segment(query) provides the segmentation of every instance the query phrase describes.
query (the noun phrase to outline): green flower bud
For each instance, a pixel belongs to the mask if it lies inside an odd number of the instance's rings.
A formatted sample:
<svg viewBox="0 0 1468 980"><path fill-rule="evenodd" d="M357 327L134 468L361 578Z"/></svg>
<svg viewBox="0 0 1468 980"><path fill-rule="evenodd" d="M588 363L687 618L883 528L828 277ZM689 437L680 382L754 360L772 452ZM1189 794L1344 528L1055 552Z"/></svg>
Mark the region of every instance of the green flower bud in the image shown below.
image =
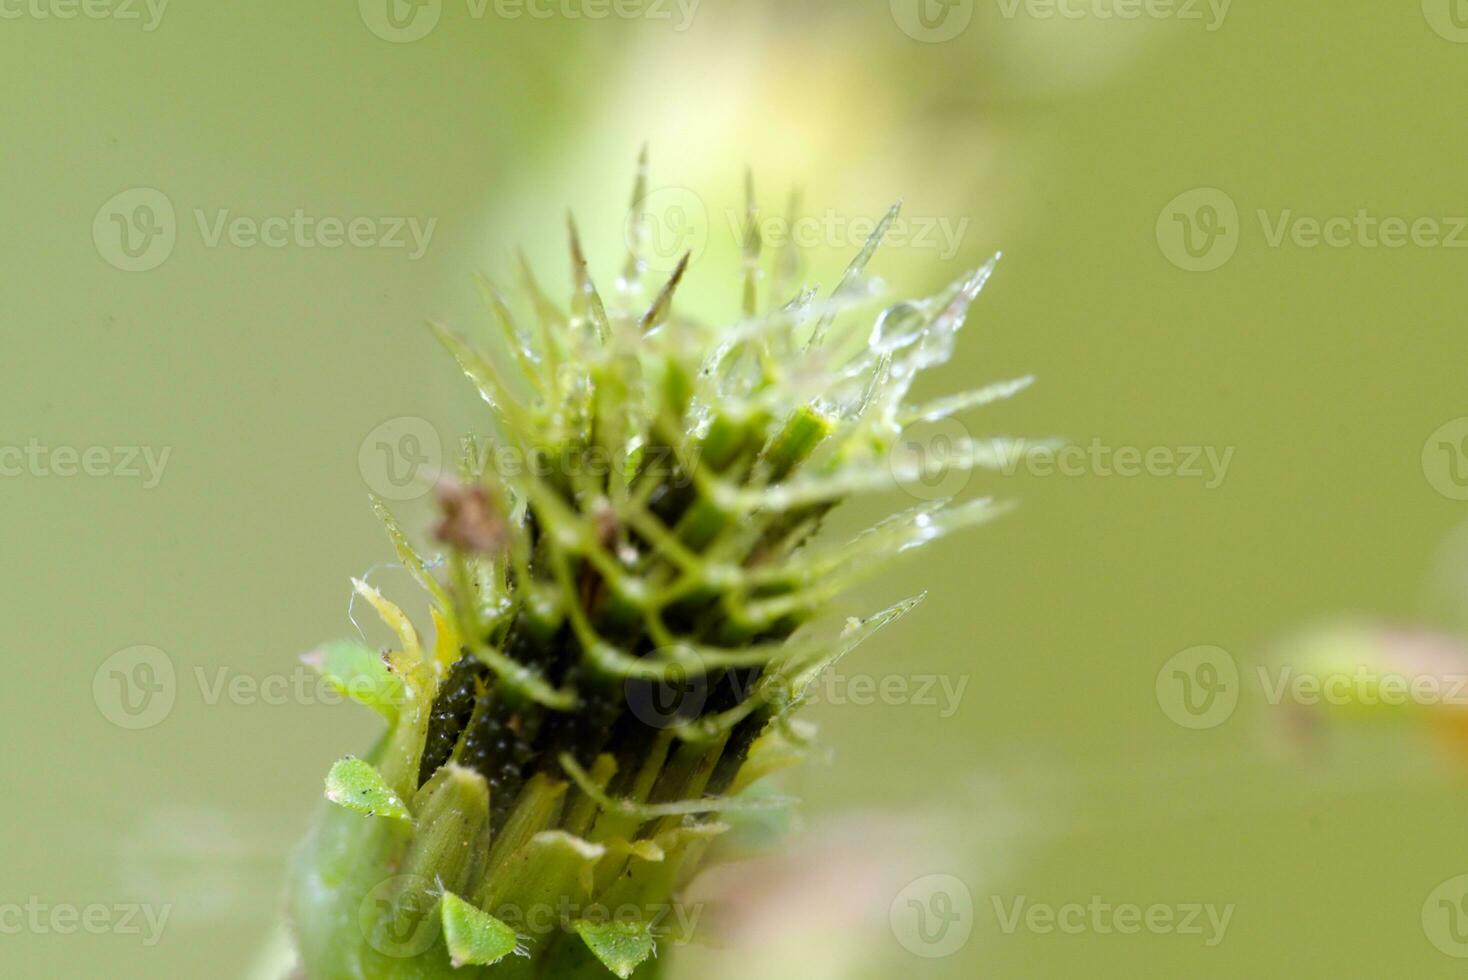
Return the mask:
<svg viewBox="0 0 1468 980"><path fill-rule="evenodd" d="M830 297L790 290L791 255L776 256L771 287L763 290L752 193L741 316L734 325L712 328L677 314L674 299L689 267L686 256L668 280L644 289L641 244L635 241L612 301L602 300L571 225L572 297L566 310L553 303L526 266L520 274L530 328L492 285L485 292L517 370L509 375L453 332L434 328L492 409L488 443L469 439L457 479L440 487L444 579L436 577L380 502L376 503L400 559L433 597L433 641L427 644L396 605L362 582L356 588L400 638L400 649L382 655L350 644L332 644L308 658L336 687L382 714L389 728L370 755L338 762L327 779L328 809L297 857L291 904L302 965L308 977L657 977L659 944L687 941L695 919L676 904L690 879L717 854L728 817L789 802L748 788L803 753L809 733L792 719L821 671L918 603L911 598L873 616L829 622L832 601L897 555L1004 511L988 498L957 505L927 498L843 544L816 536L829 510L853 494L931 485L935 477L1011 462L1031 445L1002 439L951 439L937 457L903 436L909 427L1018 392L1028 378L920 407L906 403L915 375L944 360L993 262L930 299L898 304L869 329L852 311L871 300L866 267L897 211L890 211ZM643 164L633 202L646 196Z"/></svg>

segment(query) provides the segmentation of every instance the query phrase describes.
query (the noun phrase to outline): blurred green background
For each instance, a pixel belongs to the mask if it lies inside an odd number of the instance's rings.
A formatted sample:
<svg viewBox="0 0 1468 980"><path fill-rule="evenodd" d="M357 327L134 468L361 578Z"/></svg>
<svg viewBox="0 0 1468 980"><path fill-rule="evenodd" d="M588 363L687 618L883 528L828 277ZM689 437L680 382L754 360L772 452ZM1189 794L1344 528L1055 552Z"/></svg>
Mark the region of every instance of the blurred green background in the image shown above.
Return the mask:
<svg viewBox="0 0 1468 980"><path fill-rule="evenodd" d="M932 290L1002 248L1006 256L930 394L1033 371L1040 382L1022 397L964 420L976 433L1059 434L1082 446L1232 450L1223 479L1113 473L980 475L964 491L1022 498L1018 513L885 576L852 609L927 588L929 601L849 670L967 683L956 713L918 702L821 704L813 711L835 760L792 777L811 838L847 835L832 854L863 888L796 876L793 909L821 921L833 977L1449 976L1463 968L1425 916L1437 885L1468 871L1467 780L1415 729L1361 731L1302 755L1283 741L1254 674L1273 638L1337 612L1440 625L1455 604L1429 585L1432 564L1468 506L1435 431L1463 416L1465 253L1424 238L1387 248L1353 225L1335 245L1313 245L1294 217L1433 218L1452 239L1468 145L1459 101L1468 67L1468 14L1456 0L1363 4L1044 2L715 2L595 19L584 2L402 4L396 28L381 4L166 4L0 0L0 71L7 102L0 142L0 447L0 602L5 660L0 859L0 927L0 972L12 976L242 976L278 914L283 860L314 810L329 761L373 738L370 714L297 696L210 695L220 679L296 678L299 652L350 631L347 580L391 559L367 500L373 427L397 417L427 418L447 442L479 417L475 398L421 326L425 317L483 331L472 272L501 273L522 244L552 283L563 282L562 214L575 210L600 280L615 278L635 156L650 143L656 188L693 188L708 245L690 275L691 306L728 317L738 302L730 221L748 164L771 216L799 183L807 213L835 217L811 254L811 277L830 284L853 250L845 229L901 197L913 221L964 229L953 252L912 240L884 251L875 266L899 294ZM1233 907L1225 935L1004 929L1000 907L1092 902ZM210 238L220 213L256 221L300 212L315 219L435 222L425 251L287 236L282 247ZM1157 678L1171 656L1200 645L1221 646L1240 669L1228 720L1199 729L1173 723ZM115 724L108 658L139 645L163 650L176 672L171 709L135 731ZM900 889L933 873L959 879L973 907L952 951L913 946ZM141 903L170 912L157 943L120 927L66 930L20 921L35 906ZM155 486L121 448L169 452ZM96 476L76 471L58 446L92 454ZM397 509L419 531L428 513L419 499ZM372 581L405 592L390 569Z"/></svg>

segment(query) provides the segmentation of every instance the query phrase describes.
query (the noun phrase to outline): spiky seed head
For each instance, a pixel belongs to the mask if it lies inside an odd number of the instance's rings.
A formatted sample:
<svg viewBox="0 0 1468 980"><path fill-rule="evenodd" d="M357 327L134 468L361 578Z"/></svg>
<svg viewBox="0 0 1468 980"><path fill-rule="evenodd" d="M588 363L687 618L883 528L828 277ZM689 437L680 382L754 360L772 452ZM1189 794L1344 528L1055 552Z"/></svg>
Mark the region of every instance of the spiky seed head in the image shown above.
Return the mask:
<svg viewBox="0 0 1468 980"><path fill-rule="evenodd" d="M489 443L469 439L458 480L442 487L436 540L447 548L445 580L435 577L379 502L399 557L433 595L435 635L431 650L392 602L359 582L359 590L400 634L403 649L386 655L339 649L312 662L385 714L390 729L368 762L347 759L331 773L333 810L302 854L295 906L304 959L348 976L519 975L553 976L590 956L619 977L656 970L657 908L672 900L724 828L722 813L782 802L741 792L800 748L806 736L792 720L815 679L854 646L916 605L912 598L871 616L828 625L832 600L897 555L1003 511L994 501L925 500L844 543L815 540L824 517L845 498L978 467L1004 465L1032 447L1022 441L960 439L937 458L901 445L906 428L1016 393L1028 378L914 407L907 398L918 373L948 360L969 308L993 270L994 260L930 298L890 305L871 322L858 314L879 292L866 269L899 210L890 210L829 295L791 287L792 255L777 254L766 286L751 181L743 255L741 316L714 326L679 313L678 290L690 272L687 254L664 280L650 280L637 233L609 301L594 283L572 219L570 305L559 307L522 262L519 306L486 279L484 290L504 348L496 358L443 327L434 329L490 406ZM445 938L403 957L381 948L407 897L414 910L433 904ZM373 901L385 878L406 873L368 929L340 928L342 907ZM630 902L649 911L635 923L601 923L587 910ZM559 911L534 927L524 912L552 901ZM640 161L633 209L646 192L646 156Z"/></svg>

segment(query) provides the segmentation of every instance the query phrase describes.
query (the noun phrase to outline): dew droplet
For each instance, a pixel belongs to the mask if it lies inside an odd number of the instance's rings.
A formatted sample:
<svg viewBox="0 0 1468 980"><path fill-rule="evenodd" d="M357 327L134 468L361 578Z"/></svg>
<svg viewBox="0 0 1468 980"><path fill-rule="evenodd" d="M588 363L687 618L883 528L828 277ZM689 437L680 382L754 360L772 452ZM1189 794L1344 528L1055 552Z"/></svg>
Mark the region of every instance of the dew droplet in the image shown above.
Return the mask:
<svg viewBox="0 0 1468 980"><path fill-rule="evenodd" d="M889 354L912 344L921 336L927 323L927 317L923 309L916 303L903 302L884 310L874 326L870 340L870 347L878 353Z"/></svg>

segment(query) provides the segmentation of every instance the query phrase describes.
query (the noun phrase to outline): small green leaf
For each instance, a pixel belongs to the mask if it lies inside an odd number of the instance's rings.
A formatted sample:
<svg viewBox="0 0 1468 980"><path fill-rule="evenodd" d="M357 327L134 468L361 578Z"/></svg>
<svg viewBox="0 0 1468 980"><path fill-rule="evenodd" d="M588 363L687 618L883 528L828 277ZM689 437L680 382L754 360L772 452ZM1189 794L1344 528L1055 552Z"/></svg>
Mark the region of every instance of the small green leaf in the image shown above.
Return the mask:
<svg viewBox="0 0 1468 980"><path fill-rule="evenodd" d="M445 939L453 966L457 968L465 965L488 966L517 951L520 939L511 927L450 892L444 892L440 908Z"/></svg>
<svg viewBox="0 0 1468 980"><path fill-rule="evenodd" d="M639 922L631 923L615 921L595 923L582 920L575 923L574 928L597 959L616 975L624 980L631 977L635 970L654 953L656 944L647 924Z"/></svg>
<svg viewBox="0 0 1468 980"><path fill-rule="evenodd" d="M301 660L316 671L334 688L347 697L376 711L391 723L397 719L399 707L405 700L405 689L401 678L391 670L380 654L360 644L348 641L338 641L325 644L304 655Z"/></svg>
<svg viewBox="0 0 1468 980"><path fill-rule="evenodd" d="M377 769L365 761L350 756L334 763L326 778L326 798L348 809L369 815L377 815L412 823L412 816L400 798L393 792Z"/></svg>

